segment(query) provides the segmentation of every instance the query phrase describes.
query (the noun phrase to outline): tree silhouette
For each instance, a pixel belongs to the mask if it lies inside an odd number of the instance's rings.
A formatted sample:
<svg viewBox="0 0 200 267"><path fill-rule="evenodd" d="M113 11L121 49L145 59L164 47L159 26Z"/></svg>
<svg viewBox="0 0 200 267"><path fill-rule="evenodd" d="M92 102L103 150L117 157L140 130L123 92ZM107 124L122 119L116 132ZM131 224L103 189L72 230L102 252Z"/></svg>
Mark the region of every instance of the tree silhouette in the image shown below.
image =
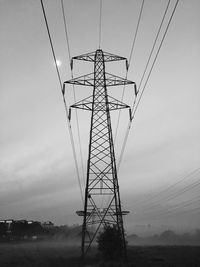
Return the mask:
<svg viewBox="0 0 200 267"><path fill-rule="evenodd" d="M101 252L104 259L108 260L112 260L119 259L122 257L123 245L123 241L119 230L118 230L116 226L107 226L103 229L105 230L99 234L97 238L98 248L100 252Z"/></svg>

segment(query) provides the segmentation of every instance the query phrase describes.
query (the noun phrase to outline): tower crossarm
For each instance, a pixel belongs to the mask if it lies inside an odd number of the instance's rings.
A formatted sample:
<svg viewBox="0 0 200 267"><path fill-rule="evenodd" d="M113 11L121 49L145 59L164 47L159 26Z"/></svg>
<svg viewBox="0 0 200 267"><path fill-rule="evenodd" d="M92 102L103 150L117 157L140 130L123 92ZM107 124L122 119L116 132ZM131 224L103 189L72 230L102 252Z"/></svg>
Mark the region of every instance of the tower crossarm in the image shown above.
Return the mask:
<svg viewBox="0 0 200 267"><path fill-rule="evenodd" d="M95 62L95 57L96 51L94 52L88 53L73 57L72 60L72 61L75 60L80 60L92 62ZM116 55L111 53L105 52L104 53L104 62L110 62L122 60L126 60L127 63L127 58Z"/></svg>
<svg viewBox="0 0 200 267"><path fill-rule="evenodd" d="M93 98L94 97L90 96L86 98L80 101L79 101L74 104L70 106L70 108L74 108L86 110L92 111ZM108 96L108 101L109 109L110 111L114 110L123 109L129 108L130 110L130 106L110 96ZM99 108L95 110L98 111L102 111L102 107L100 105Z"/></svg>
<svg viewBox="0 0 200 267"><path fill-rule="evenodd" d="M108 96L108 100L109 108L110 111L115 110L129 108L131 107L126 104L110 96Z"/></svg>
<svg viewBox="0 0 200 267"><path fill-rule="evenodd" d="M123 78L109 73L105 73L106 79L106 86L116 86L125 85L134 84L134 82Z"/></svg>
<svg viewBox="0 0 200 267"><path fill-rule="evenodd" d="M75 108L79 109L88 110L92 111L92 102L93 98L94 97L90 96L86 98L82 100L81 100L70 106L70 108Z"/></svg>
<svg viewBox="0 0 200 267"><path fill-rule="evenodd" d="M80 85L87 86L94 86L94 73L90 73L90 74L83 75L79 77L66 81L63 83L68 84Z"/></svg>
<svg viewBox="0 0 200 267"><path fill-rule="evenodd" d="M105 78L106 86L117 86L124 85L135 84L135 82L131 81L115 75L109 73L105 73ZM94 86L94 73L90 73L67 81L65 81L65 84L70 84L88 86ZM99 82L101 83L104 82L104 78L103 76L99 78Z"/></svg>

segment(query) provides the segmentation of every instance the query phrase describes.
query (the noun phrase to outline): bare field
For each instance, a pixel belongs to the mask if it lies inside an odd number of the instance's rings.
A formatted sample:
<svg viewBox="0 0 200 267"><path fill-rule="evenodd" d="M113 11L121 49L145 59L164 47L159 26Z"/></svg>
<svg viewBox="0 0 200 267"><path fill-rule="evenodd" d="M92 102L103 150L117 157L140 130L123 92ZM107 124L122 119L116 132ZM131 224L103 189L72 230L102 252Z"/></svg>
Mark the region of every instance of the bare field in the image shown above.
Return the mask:
<svg viewBox="0 0 200 267"><path fill-rule="evenodd" d="M122 266L135 267L146 267L150 266L155 267L200 267L200 247L182 246L163 246L141 247L133 247L135 246L128 247L128 263L112 262L104 263L96 249L93 250L84 264L81 262L80 255L80 247L76 245L71 245L65 242L54 242L38 242L16 243L0 243L0 267L8 267L12 266L19 267L72 267L85 266L118 267Z"/></svg>

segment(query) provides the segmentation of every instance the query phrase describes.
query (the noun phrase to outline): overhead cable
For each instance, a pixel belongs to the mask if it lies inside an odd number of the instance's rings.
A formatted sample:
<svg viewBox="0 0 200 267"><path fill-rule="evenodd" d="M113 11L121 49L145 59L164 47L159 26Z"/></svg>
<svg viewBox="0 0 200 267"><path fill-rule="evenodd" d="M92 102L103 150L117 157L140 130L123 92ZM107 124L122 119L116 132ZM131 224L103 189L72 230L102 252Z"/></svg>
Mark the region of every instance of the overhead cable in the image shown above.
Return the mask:
<svg viewBox="0 0 200 267"><path fill-rule="evenodd" d="M138 204L141 205L148 203L149 205L149 201L156 199L158 197L163 196L163 194L167 192L173 188L177 185L181 183L189 178L196 173L198 173L200 170L200 168L196 168L196 169L192 171L174 183L173 183L157 193L157 194L152 195L148 196L150 197L146 196L144 201L135 202Z"/></svg>
<svg viewBox="0 0 200 267"><path fill-rule="evenodd" d="M182 188L177 191L170 194L166 196L164 196L158 200L152 203L146 202L147 205L141 204L145 207L144 208L140 206L139 209L141 209L143 212L148 211L151 209L155 210L157 208L161 206L160 203L164 201L166 203L172 200L177 198L183 194L196 188L198 189L198 187L200 184L199 180L194 182ZM175 183L177 184L180 182Z"/></svg>
<svg viewBox="0 0 200 267"><path fill-rule="evenodd" d="M135 33L134 36L134 37L131 50L129 58L129 66L132 58L132 57L135 46L137 35L139 27L142 14L144 6L144 4L145 0L142 0L142 2L141 6L138 20Z"/></svg>
<svg viewBox="0 0 200 267"><path fill-rule="evenodd" d="M62 13L64 24L65 34L68 50L69 62L70 64L71 58L70 48L68 34L66 19L65 11L64 6L63 0L61 0Z"/></svg>
<svg viewBox="0 0 200 267"><path fill-rule="evenodd" d="M142 15L144 7L144 4L145 0L143 0L141 5L140 10L136 27L136 29L135 31L133 40L129 57L128 64L128 68L127 66L126 72L125 79L127 79L128 73L130 66L130 65L132 58L133 52L134 50L137 37L139 28ZM119 125L121 114L121 110L119 110L118 114L116 130L115 129L114 144L116 141L117 135L118 133ZM124 84L121 98L121 102L123 102L125 91L125 84ZM136 101L136 93L135 95L135 99ZM134 104L133 104L134 106L135 102L134 100Z"/></svg>
<svg viewBox="0 0 200 267"><path fill-rule="evenodd" d="M62 13L64 25L65 32L65 36L67 44L68 52L69 63L71 72L71 77L73 80L73 69L71 67L71 57L70 46L68 32L67 27L66 16L65 11L64 4L63 0L61 0ZM83 156L81 143L80 132L79 121L78 116L78 112L76 108L75 112L76 122L78 137L79 149L81 161L82 174L82 178L84 185L85 183L85 178L84 173L85 173L84 169L83 160ZM76 98L75 87L73 83L73 95L75 104L77 102Z"/></svg>
<svg viewBox="0 0 200 267"><path fill-rule="evenodd" d="M137 102L136 106L133 106L132 113L131 111L132 118L127 127L125 138L122 147L121 152L119 158L118 165L118 169L119 169L123 156L125 148L127 141L131 126L133 119L137 110L142 97L145 90L151 74L155 64L161 48L167 33L171 22L178 4L179 0L177 0L172 12L166 28L163 36L161 40L161 42L159 46L153 62L148 75L146 81L144 85L141 93Z"/></svg>
<svg viewBox="0 0 200 267"><path fill-rule="evenodd" d="M101 30L102 26L102 0L100 0L100 7L99 22L99 50L101 46L101 32L102 28Z"/></svg>
<svg viewBox="0 0 200 267"><path fill-rule="evenodd" d="M140 91L141 85L142 83L147 70L149 63L156 45L158 38L160 34L161 28L162 30L163 23L165 19L167 13L171 0L168 0L168 1L163 17L156 35L156 37L153 44L150 54L145 67L144 71L142 76L138 87L138 91Z"/></svg>
<svg viewBox="0 0 200 267"><path fill-rule="evenodd" d="M61 88L62 90L62 83L59 71L57 62L55 53L52 41L52 38L51 37L49 28L46 15L43 3L43 0L41 0L41 4L44 18L45 20L46 28L47 30L50 43L53 56L54 62L56 69L59 82Z"/></svg>
<svg viewBox="0 0 200 267"><path fill-rule="evenodd" d="M139 104L141 100L142 96L144 92L149 79L153 69L158 56L161 48L162 46L167 33L173 17L178 4L179 0L177 0L171 15L166 28L164 34L162 38L156 54L151 67L145 83L144 85L138 101L137 103L134 111L132 111L132 118L134 118L136 112Z"/></svg>
<svg viewBox="0 0 200 267"><path fill-rule="evenodd" d="M66 102L64 96L63 92L64 90L63 86L66 86L64 85L62 86L61 78L60 75L57 64L55 52L53 45L53 44L50 32L46 15L45 10L43 3L43 0L41 0L41 3L43 14L45 20L46 28L48 33L49 41L50 43L56 69L59 82L62 94L64 104L66 113L67 120L69 132L70 133L70 137L73 153L77 175L79 186L82 200L84 203L83 198L83 194L81 185L79 172L78 167L78 162L77 160L75 148L73 136L71 126L71 124L68 118L69 118L68 110Z"/></svg>
<svg viewBox="0 0 200 267"><path fill-rule="evenodd" d="M200 210L200 207L196 207L185 210L186 209L182 210L181 208L184 208L192 204L191 202L189 205L183 205L183 206L176 209L171 209L173 210L167 209L169 210L163 210L159 212L157 211L152 214L141 214L142 215L140 218L147 220L160 220L162 216L163 217L170 216L170 217L179 215L180 217L180 214L191 213L196 212ZM197 204L200 200L197 200L196 202ZM144 218L143 216L144 215Z"/></svg>
<svg viewBox="0 0 200 267"><path fill-rule="evenodd" d="M195 188L199 189L198 187L200 184L200 182L195 182L191 184L182 189L181 189L177 192L174 193L170 195L165 198L159 200L159 202L157 202L153 204L153 203L149 205L148 204L147 202L147 206L145 208L141 208L141 209L143 212L148 211L151 209L155 209L154 210L160 206L160 202L164 200L165 200L166 203L172 200L172 199L176 199L177 198L181 195L189 191L190 191Z"/></svg>

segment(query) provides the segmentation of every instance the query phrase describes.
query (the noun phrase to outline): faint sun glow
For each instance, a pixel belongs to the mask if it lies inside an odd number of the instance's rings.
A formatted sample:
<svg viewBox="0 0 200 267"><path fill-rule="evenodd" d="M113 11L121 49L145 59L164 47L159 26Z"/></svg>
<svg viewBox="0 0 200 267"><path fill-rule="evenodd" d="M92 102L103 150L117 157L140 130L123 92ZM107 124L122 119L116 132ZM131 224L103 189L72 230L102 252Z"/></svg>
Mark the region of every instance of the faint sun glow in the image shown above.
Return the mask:
<svg viewBox="0 0 200 267"><path fill-rule="evenodd" d="M60 67L62 64L60 60L58 58L56 61L57 66Z"/></svg>

